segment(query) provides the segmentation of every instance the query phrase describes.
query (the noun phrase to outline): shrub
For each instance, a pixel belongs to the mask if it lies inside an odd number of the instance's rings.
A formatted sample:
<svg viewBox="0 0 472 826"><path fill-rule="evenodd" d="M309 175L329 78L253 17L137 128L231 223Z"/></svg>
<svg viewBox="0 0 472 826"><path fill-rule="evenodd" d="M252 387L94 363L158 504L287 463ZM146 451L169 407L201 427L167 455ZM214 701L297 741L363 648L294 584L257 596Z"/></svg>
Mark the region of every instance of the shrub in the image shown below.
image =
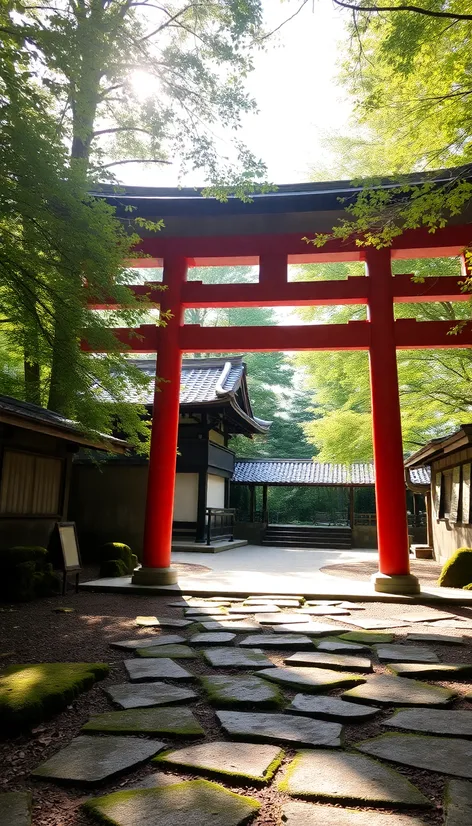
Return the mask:
<svg viewBox="0 0 472 826"><path fill-rule="evenodd" d="M101 563L99 576L108 578L115 577L122 577L128 575L130 572L128 567L122 559L110 559Z"/></svg>
<svg viewBox="0 0 472 826"><path fill-rule="evenodd" d="M45 548L33 546L18 546L0 552L0 597L10 601L29 601L38 596L47 596L57 593L60 587L60 579L54 572L50 562L48 552Z"/></svg>
<svg viewBox="0 0 472 826"><path fill-rule="evenodd" d="M123 561L129 567L131 564L131 560L132 552L130 547L126 544L118 542L110 542L103 545L100 550L100 562L119 559Z"/></svg>
<svg viewBox="0 0 472 826"><path fill-rule="evenodd" d="M466 548L464 547L457 550L449 560L443 566L438 582L439 586L447 587L462 588L472 582L472 548Z"/></svg>
<svg viewBox="0 0 472 826"><path fill-rule="evenodd" d="M472 583L470 583L464 586L463 587L464 590L472 590Z"/></svg>

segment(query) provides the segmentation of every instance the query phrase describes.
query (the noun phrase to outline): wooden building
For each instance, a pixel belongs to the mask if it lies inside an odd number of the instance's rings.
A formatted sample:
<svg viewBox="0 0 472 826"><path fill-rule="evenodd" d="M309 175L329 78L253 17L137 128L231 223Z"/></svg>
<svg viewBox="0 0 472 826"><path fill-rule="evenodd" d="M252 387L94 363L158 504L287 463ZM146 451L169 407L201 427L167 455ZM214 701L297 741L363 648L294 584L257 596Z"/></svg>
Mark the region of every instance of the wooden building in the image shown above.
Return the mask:
<svg viewBox="0 0 472 826"><path fill-rule="evenodd" d="M254 416L248 396L245 365L242 356L184 359L181 374L179 431L173 523L173 548L184 542L206 542L208 538L229 538L233 533L234 512L229 507L229 490L236 456L229 446L230 436L238 434L249 436L267 433L271 424ZM82 543L95 546L101 542L117 540L127 542L139 553L142 547L148 470L148 460L142 457L114 457L99 467L84 456L79 456L73 463L70 516L76 521ZM139 359L135 364L152 379L155 375L155 360ZM147 397L139 399L152 415L154 388L151 383Z"/></svg>
<svg viewBox="0 0 472 826"><path fill-rule="evenodd" d="M44 408L1 395L0 400L0 549L20 545L47 546L55 523L66 519L68 514L68 503L73 455L82 447L123 454L128 446L122 440L98 434L85 434L77 423Z"/></svg>
<svg viewBox="0 0 472 826"><path fill-rule="evenodd" d="M427 497L429 514L428 539L433 551L434 558L443 564L460 546L472 547L471 475L472 459L472 424L465 424L456 432L444 438L432 440L409 457L405 463L408 486L420 493L420 486ZM418 471L422 471L422 476L418 477Z"/></svg>

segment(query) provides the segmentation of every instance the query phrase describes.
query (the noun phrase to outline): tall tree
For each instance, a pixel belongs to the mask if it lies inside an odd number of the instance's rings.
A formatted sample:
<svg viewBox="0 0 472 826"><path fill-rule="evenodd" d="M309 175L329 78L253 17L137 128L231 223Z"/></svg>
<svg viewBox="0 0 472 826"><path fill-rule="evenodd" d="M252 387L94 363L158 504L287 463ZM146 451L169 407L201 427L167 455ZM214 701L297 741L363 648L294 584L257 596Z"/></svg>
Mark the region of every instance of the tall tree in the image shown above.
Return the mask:
<svg viewBox="0 0 472 826"><path fill-rule="evenodd" d="M221 197L229 186L242 195L264 173L263 167L242 144L235 141L229 157L222 159L214 128L237 131L241 114L254 109L254 103L244 91L244 79L251 66L251 50L262 36L260 0L217 0L213 3L191 2L155 4L147 0L53 0L34 2L11 0L0 10L0 35L4 49L2 92L3 181L7 190L2 219L10 248L4 250L7 271L3 295L5 316L3 330L24 352L25 395L42 402L48 387L48 406L71 415L110 424L114 414L91 412L100 387L111 400L129 397L129 384L142 381L116 352L111 359L93 359L80 353L79 340L84 327L90 340L105 335L105 323L119 323L116 317L87 312L86 297L112 295L132 305L120 323L139 324L141 308L124 288L129 278L121 263L135 240L133 215L121 226L107 205L87 193L110 175L109 168L138 159L157 164L170 162L177 153L183 165L202 170L209 184L218 184ZM28 270L19 293L18 271Z"/></svg>
<svg viewBox="0 0 472 826"><path fill-rule="evenodd" d="M347 21L350 40L341 80L353 98L355 122L360 129L351 147L354 157L361 157L360 172L367 156L372 173L399 175L399 187L387 192L367 187L350 210L352 219L334 230L335 237L346 237L354 232L363 234L366 242L377 246L386 245L405 228L425 226L434 230L462 210L472 197L472 185L465 179L471 168L472 118L469 103L472 90L470 79L470 46L472 35L472 16L468 0L425 0L418 5L395 0L391 2L351 2L347 0L335 0L336 4L349 10ZM442 186L423 185L411 186L401 178L402 173L435 169L442 166L454 168L450 180Z"/></svg>

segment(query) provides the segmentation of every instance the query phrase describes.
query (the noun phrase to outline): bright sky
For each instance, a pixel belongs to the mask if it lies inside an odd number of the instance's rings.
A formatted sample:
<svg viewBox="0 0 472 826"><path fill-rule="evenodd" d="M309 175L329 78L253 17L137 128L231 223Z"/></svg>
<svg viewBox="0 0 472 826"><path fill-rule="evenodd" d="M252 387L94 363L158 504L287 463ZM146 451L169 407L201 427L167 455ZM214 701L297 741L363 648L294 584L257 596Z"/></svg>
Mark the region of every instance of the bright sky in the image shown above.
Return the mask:
<svg viewBox="0 0 472 826"><path fill-rule="evenodd" d="M239 136L257 156L262 158L268 167L268 180L277 184L308 181L312 167L326 161L326 153L320 144L323 136L346 128L351 105L343 98L341 89L335 85L338 56L342 54L341 41L345 40L344 25L345 15L328 0L313 0L270 41L266 51L255 55L255 69L248 81L248 89L258 102L259 114L245 118ZM173 186L178 184L176 167L159 167L145 168L134 164L120 170L120 179L128 185ZM297 1L264 0L265 19L269 28L273 29L297 9ZM182 185L197 185L202 183L201 174L186 175Z"/></svg>

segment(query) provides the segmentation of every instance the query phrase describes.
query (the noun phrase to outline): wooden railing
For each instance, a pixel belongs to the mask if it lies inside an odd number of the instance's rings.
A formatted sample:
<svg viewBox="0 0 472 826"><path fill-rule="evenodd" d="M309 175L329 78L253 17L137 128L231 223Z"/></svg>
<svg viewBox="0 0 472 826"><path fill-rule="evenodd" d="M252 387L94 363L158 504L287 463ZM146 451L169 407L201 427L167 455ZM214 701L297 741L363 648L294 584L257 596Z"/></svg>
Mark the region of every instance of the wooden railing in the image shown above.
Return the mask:
<svg viewBox="0 0 472 826"><path fill-rule="evenodd" d="M356 513L354 519L355 525L376 526L377 520L376 513ZM426 512L420 512L416 514L408 514L407 518L409 527L426 527Z"/></svg>
<svg viewBox="0 0 472 826"><path fill-rule="evenodd" d="M226 539L230 541L234 540L235 508L206 508L206 542L207 546L211 545L212 540L219 539L219 540Z"/></svg>

